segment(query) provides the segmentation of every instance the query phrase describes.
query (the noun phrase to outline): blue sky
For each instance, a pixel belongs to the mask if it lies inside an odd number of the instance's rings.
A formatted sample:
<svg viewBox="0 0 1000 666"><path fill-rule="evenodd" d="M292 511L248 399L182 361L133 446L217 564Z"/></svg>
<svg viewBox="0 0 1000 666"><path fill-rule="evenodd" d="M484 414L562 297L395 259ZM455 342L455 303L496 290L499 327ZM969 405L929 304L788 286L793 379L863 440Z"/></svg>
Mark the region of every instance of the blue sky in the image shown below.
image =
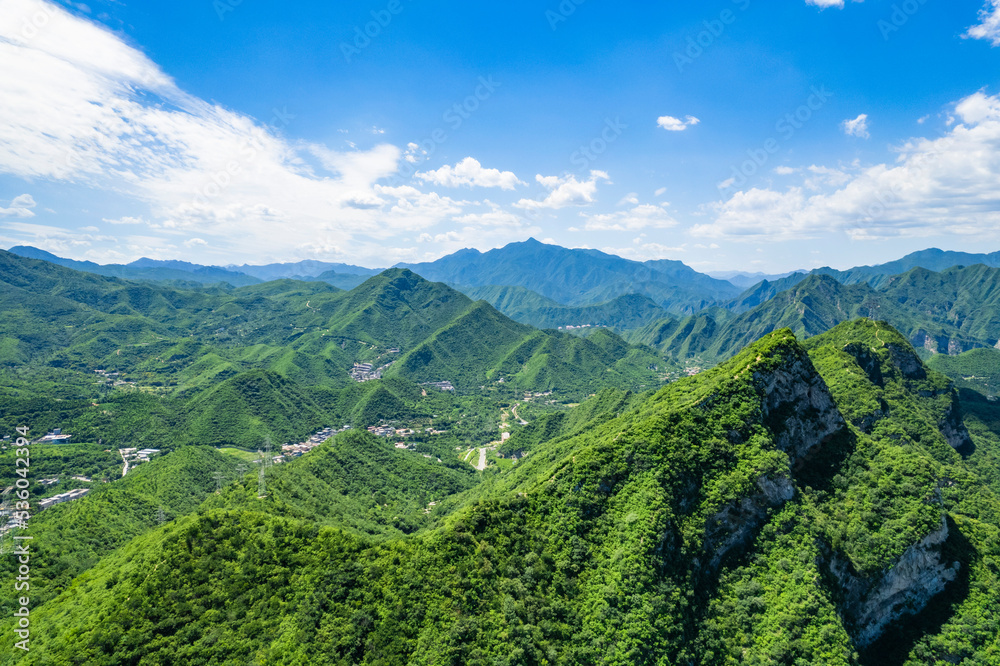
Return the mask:
<svg viewBox="0 0 1000 666"><path fill-rule="evenodd" d="M684 4L574 0L495 4L413 0L278 3L261 0L177 0L172 2L0 0L0 213L0 247L28 243L73 258L119 263L143 256L217 264L318 259L375 266L432 259L465 247L488 249L531 236L570 247L593 247L635 259L676 258L701 270L783 270L882 262L928 246L983 252L1000 249L1000 0L810 1L723 0Z"/></svg>

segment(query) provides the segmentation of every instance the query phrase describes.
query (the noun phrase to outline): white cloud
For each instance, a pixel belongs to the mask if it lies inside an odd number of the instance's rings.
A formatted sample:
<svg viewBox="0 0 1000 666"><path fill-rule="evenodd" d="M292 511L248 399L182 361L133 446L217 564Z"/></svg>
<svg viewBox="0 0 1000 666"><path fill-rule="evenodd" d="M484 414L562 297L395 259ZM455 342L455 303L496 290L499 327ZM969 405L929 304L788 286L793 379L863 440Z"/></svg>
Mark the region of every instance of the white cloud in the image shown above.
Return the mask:
<svg viewBox="0 0 1000 666"><path fill-rule="evenodd" d="M684 131L689 127L699 124L700 120L697 118L689 115L683 120L670 116L662 116L657 119L658 126L669 131Z"/></svg>
<svg viewBox="0 0 1000 666"><path fill-rule="evenodd" d="M513 206L524 209L558 209L570 206L580 206L594 203L598 181L610 181L608 174L602 171L592 170L587 181L578 181L575 175L545 177L541 175L536 175L536 181L551 192L543 201L527 199L522 199Z"/></svg>
<svg viewBox="0 0 1000 666"><path fill-rule="evenodd" d="M467 157L453 167L446 165L435 171L417 173L416 177L423 181L446 187L472 186L489 188L497 187L503 190L514 190L517 185L525 185L513 172L507 171L502 172L497 169L484 169L479 161L471 157Z"/></svg>
<svg viewBox="0 0 1000 666"><path fill-rule="evenodd" d="M894 164L878 164L866 167L856 164L843 168L810 167L802 184L783 191L754 188L708 208L717 215L714 222L693 227L694 236L727 237L749 240L811 238L836 230L856 239L958 235L995 239L1000 236L1000 98L979 92L954 105L955 125L939 139L913 138L895 150L899 154ZM817 193L807 194L809 186L815 188Z"/></svg>
<svg viewBox="0 0 1000 666"><path fill-rule="evenodd" d="M633 192L634 193L629 193L619 201L618 206L628 205L638 205L639 203L638 194Z"/></svg>
<svg viewBox="0 0 1000 666"><path fill-rule="evenodd" d="M791 175L796 173L796 169L786 166L779 166L774 169L774 172L778 175L784 176Z"/></svg>
<svg viewBox="0 0 1000 666"><path fill-rule="evenodd" d="M841 126L846 135L869 140L870 136L868 125L868 114L861 114L853 120L844 120Z"/></svg>
<svg viewBox="0 0 1000 666"><path fill-rule="evenodd" d="M662 188L658 188L654 193L654 196L659 197L666 193L668 188L664 187L660 187Z"/></svg>
<svg viewBox="0 0 1000 666"><path fill-rule="evenodd" d="M0 207L0 218L9 217L30 218L36 215L31 209L37 205L33 198L30 194L24 194L15 197L7 208Z"/></svg>
<svg viewBox="0 0 1000 666"><path fill-rule="evenodd" d="M72 183L135 199L149 209L148 226L162 245L174 244L171 235L196 233L209 244L188 255L202 261L235 257L248 260L288 259L321 256L379 263L387 251L385 241L403 232L416 232L456 215L457 203L440 196L401 201L379 192L378 181L398 173L402 151L391 144L341 153L323 146L291 143L279 131L296 120L287 109L276 110L270 126L183 92L155 63L107 29L44 0L3 0L0 13L0 173ZM24 21L40 13L49 17L37 31L24 32ZM132 246L150 250L150 243L136 242ZM350 256L331 256L350 247ZM124 225L145 222L122 218Z"/></svg>
<svg viewBox="0 0 1000 666"><path fill-rule="evenodd" d="M469 213L465 215L454 218L455 222L466 226L479 227L495 227L522 228L526 226L526 222L521 216L511 212L504 210L498 205L488 200L483 203L491 209L487 212L481 213Z"/></svg>
<svg viewBox="0 0 1000 666"><path fill-rule="evenodd" d="M589 231L631 231L652 228L664 229L676 226L677 222L669 213L665 206L645 204L636 206L628 210L609 214L588 215L580 213L586 220L585 229Z"/></svg>
<svg viewBox="0 0 1000 666"><path fill-rule="evenodd" d="M817 6L821 8L837 7L842 9L844 6L844 0L806 0L806 4L809 5Z"/></svg>
<svg viewBox="0 0 1000 666"><path fill-rule="evenodd" d="M668 246L663 244L648 241L645 234L641 234L632 240L632 246L620 247L606 247L600 248L603 252L638 261L642 261L663 259L686 251L686 246L683 244L679 246Z"/></svg>
<svg viewBox="0 0 1000 666"><path fill-rule="evenodd" d="M850 174L842 170L823 166L812 165L805 170L809 173L804 182L805 187L810 190L816 191L821 189L825 186L832 186L836 187L841 186L849 182L851 178Z"/></svg>
<svg viewBox="0 0 1000 666"><path fill-rule="evenodd" d="M979 17L979 23L969 28L965 35L968 38L989 40L993 46L1000 46L1000 0L987 0L986 4L980 12Z"/></svg>
<svg viewBox="0 0 1000 666"><path fill-rule="evenodd" d="M205 246L209 244L206 241L200 238L192 238L184 242L184 245L190 248L190 247L201 246Z"/></svg>
<svg viewBox="0 0 1000 666"><path fill-rule="evenodd" d="M98 243L117 240L113 237L96 234L87 229L72 230L46 225L31 223L10 221L2 223L2 227L15 233L20 237L17 242L27 244L53 253L62 256L69 254L77 254L89 248Z"/></svg>
<svg viewBox="0 0 1000 666"><path fill-rule="evenodd" d="M378 196L390 202L389 212L392 217L398 220L411 222L412 228L423 228L460 213L468 202L454 200L448 197L444 197L434 192L425 193L411 186L389 186L375 185L375 191Z"/></svg>
<svg viewBox="0 0 1000 666"><path fill-rule="evenodd" d="M137 217L124 216L118 219L113 219L103 218L103 222L115 225L129 225L148 224L141 216Z"/></svg>

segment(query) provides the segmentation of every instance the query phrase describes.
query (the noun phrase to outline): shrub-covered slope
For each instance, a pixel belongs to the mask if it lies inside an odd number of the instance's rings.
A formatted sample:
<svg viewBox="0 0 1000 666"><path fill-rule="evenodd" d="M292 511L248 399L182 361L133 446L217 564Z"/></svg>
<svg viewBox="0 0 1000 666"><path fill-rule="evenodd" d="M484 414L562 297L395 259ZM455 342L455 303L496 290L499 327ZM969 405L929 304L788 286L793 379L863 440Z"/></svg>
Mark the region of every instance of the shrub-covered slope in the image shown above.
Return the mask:
<svg viewBox="0 0 1000 666"><path fill-rule="evenodd" d="M1000 503L963 454L984 442L963 428L949 381L927 369L906 340L885 324L863 321L843 325L801 347L788 330L770 334L718 368L667 387L581 429L539 444L514 470L455 497L442 526L407 537L373 540L322 518L323 497L295 496L295 483L278 493L295 510L270 512L236 489L226 508L210 502L201 512L141 537L79 578L63 595L32 614L40 638L21 663L92 663L572 664L775 663L872 664L989 663L996 653L1000 605L996 597ZM368 510L402 501L408 481L393 481L400 491L377 490ZM358 497L369 491L327 478L320 486ZM305 459L287 466L289 480L305 470ZM362 438L347 458L364 457ZM317 458L309 473L327 474ZM391 469L388 459L372 469Z"/></svg>

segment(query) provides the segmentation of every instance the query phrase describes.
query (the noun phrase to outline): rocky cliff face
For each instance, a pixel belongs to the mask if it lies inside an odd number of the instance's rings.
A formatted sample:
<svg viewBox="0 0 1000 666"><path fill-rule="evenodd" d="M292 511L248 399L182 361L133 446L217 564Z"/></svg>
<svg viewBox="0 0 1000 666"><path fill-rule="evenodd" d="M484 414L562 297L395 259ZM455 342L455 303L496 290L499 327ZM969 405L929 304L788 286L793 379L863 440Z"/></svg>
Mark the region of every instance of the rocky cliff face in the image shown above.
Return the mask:
<svg viewBox="0 0 1000 666"><path fill-rule="evenodd" d="M953 393L953 397L952 402L947 412L939 424L939 429L942 434L950 446L961 452L966 452L974 448L974 444L972 440L971 436L962 420L957 394Z"/></svg>
<svg viewBox="0 0 1000 666"><path fill-rule="evenodd" d="M883 634L889 624L904 616L918 613L958 575L961 564L943 561L942 547L950 535L947 521L943 518L941 526L905 552L896 564L881 577L874 579L862 578L855 574L849 564L838 556L833 556L829 564L830 571L839 583L843 594L842 613L857 645L863 648L871 644Z"/></svg>
<svg viewBox="0 0 1000 666"><path fill-rule="evenodd" d="M774 434L777 447L788 453L794 465L812 451L846 428L846 424L827 386L807 358L800 358L773 372L756 374L754 379L764 396L763 406L765 421Z"/></svg>
<svg viewBox="0 0 1000 666"><path fill-rule="evenodd" d="M765 521L770 509L780 506L794 497L795 489L789 477L760 477L757 481L756 486L759 492L738 502L731 502L708 520L705 537L705 549L709 556L708 567L711 571L717 570L722 561L733 549L744 546L750 542Z"/></svg>
<svg viewBox="0 0 1000 666"><path fill-rule="evenodd" d="M926 370L921 360L912 350L897 344L889 344L888 347L892 364L897 368L904 378L914 380L924 380L927 376Z"/></svg>
<svg viewBox="0 0 1000 666"><path fill-rule="evenodd" d="M776 370L754 373L754 382L761 396L764 419L774 438L775 445L788 454L793 469L809 455L847 427L828 388L805 355L793 359ZM766 520L770 510L780 506L794 497L796 491L789 476L762 476L756 481L754 494L728 504L710 518L706 523L705 546L710 570L715 570L729 552L750 542Z"/></svg>

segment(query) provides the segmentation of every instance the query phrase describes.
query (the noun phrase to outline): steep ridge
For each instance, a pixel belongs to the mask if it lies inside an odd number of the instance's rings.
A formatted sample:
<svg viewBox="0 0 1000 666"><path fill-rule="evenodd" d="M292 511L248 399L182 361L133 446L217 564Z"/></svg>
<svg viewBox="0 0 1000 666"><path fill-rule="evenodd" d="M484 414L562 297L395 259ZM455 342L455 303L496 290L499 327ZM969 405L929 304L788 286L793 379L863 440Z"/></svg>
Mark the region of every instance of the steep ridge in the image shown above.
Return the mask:
<svg viewBox="0 0 1000 666"><path fill-rule="evenodd" d="M295 641L317 658L376 661L415 650L418 633L425 657L434 663L447 654L473 656L511 648L534 663L546 653L571 661L594 651L614 662L648 663L687 653L684 638L694 620L676 595L686 588L709 589L722 562L744 548L772 512L793 497L792 469L802 456L816 452L846 427L804 352L787 331L773 335L719 370L665 389L634 410L533 456L505 484L450 518L446 528L428 541L370 547L331 532L321 535L291 523L224 512L191 519L130 549L123 557L145 559L154 540L165 570L199 571L218 580L232 580L226 562L250 546L239 534L261 528L286 532L270 553L277 558L310 532L317 565L346 573L344 558L371 561L396 558L398 565L349 574L362 577L349 586L369 596L364 646L346 649L341 640ZM196 590L186 578L149 573L152 562L144 566L147 588L163 590L154 597L139 593L129 566L112 585L108 600L132 598L119 612L106 605L108 627L118 626L120 613L131 607L130 615L153 619ZM292 649L280 628L259 614L267 610L247 597L246 620L261 617L257 640L236 625L225 623L218 638L232 647L234 660L272 655L279 644ZM177 640L189 641L179 654L193 657L208 646L189 631L168 636L144 620L150 641L84 644L85 655L112 649L132 659L178 648ZM94 585L103 585L108 572L99 568L59 603L73 616ZM452 613L441 615L427 593L445 583L469 629ZM374 610L383 603L423 609L415 618L399 622ZM317 611L339 617L348 610L336 592ZM290 602L306 590L288 578L281 593ZM566 591L563 611L544 592L554 585ZM80 621L78 615L54 631L46 646L58 646L60 633ZM294 579L312 576L314 563L304 560ZM532 618L555 612L562 620L551 625ZM569 637L581 631L592 637L582 643ZM191 540L192 529L202 534L196 549ZM411 581L406 587L393 582L402 574ZM200 605L213 609L217 602L205 597ZM521 627L513 636L502 626ZM502 575L483 577L484 568Z"/></svg>

